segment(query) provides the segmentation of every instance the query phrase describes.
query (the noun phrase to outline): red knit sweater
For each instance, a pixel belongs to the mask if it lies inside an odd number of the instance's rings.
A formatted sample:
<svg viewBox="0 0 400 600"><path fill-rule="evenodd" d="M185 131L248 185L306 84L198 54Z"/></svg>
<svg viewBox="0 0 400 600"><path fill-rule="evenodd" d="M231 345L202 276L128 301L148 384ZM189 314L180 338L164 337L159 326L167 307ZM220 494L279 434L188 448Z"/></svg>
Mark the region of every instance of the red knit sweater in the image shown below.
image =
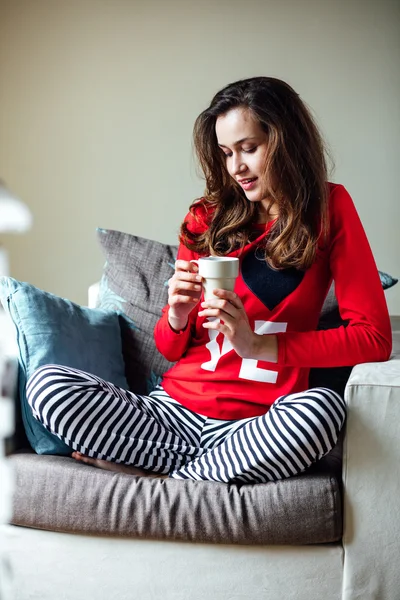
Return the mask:
<svg viewBox="0 0 400 600"><path fill-rule="evenodd" d="M234 252L229 255L240 257L240 272L235 289L242 301L253 330L259 334L277 333L278 341L278 363L240 358L222 334L202 327L205 318L198 317L199 304L190 314L188 327L182 332L175 333L168 324L168 306L163 309L163 314L155 328L155 339L158 350L170 361L179 361L164 375L162 384L167 393L185 406L196 412L213 418L236 419L264 414L279 396L308 389L309 367L351 366L358 363L388 360L391 352L391 328L385 299L376 265L362 225L350 196L343 186L329 183L330 241L325 250L320 251L313 265L304 272L288 269L276 272L256 256L256 247L271 228L271 222L260 229L258 237L246 246L243 252ZM335 291L342 319L348 320L348 326L336 329L316 331L321 308L333 278L335 285ZM177 257L188 261L199 257L181 244ZM190 214L186 218L190 228L198 230L199 225Z"/></svg>

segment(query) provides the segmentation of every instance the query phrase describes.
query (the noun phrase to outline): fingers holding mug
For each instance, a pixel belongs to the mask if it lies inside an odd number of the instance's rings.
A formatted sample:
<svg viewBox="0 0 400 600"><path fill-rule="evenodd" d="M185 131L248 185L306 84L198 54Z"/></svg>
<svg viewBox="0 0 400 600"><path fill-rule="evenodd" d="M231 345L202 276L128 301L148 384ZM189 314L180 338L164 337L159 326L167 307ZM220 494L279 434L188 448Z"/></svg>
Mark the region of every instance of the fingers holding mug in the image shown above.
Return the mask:
<svg viewBox="0 0 400 600"><path fill-rule="evenodd" d="M175 261L175 272L184 272L188 273L197 274L197 273L199 269L198 265L198 261L194 260L188 261L179 259Z"/></svg>
<svg viewBox="0 0 400 600"><path fill-rule="evenodd" d="M169 281L169 304L171 305L182 303L187 303L193 301L197 302L200 298L202 290L202 278L197 272L197 265L192 265L189 261L177 260L175 264L175 272Z"/></svg>

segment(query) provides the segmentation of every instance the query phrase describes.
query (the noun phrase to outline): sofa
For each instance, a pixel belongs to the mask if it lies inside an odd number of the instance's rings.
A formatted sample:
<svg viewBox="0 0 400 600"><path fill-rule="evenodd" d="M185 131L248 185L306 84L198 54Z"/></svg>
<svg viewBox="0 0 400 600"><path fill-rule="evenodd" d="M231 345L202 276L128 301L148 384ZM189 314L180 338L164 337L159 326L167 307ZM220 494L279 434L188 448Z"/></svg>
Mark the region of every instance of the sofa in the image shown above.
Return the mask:
<svg viewBox="0 0 400 600"><path fill-rule="evenodd" d="M398 434L400 418L400 333L393 331L393 354L388 362L361 364L353 368L312 370L310 380L313 385L325 384L344 393L349 413L344 434L332 452L301 475L273 483L250 485L148 478L100 470L74 461L62 447L57 455L45 449L45 441L34 453L22 401L17 407L16 429L8 461L14 473L15 483L11 523L2 527L14 584L14 600L98 599L233 600L263 599L268 600L400 600L400 571L397 564L400 553L400 443ZM106 260L101 283L89 289L89 309L68 305L68 311L78 311L80 334L93 314L106 315L117 319L124 373L129 387L141 393L151 390L169 365L155 350L151 332L166 300L166 282L171 275L177 247L109 230L99 230L98 235ZM319 327L347 326L341 321L332 287L322 309ZM34 359L20 354L20 396L23 392L21 379ZM71 342L70 332L54 342L51 353ZM41 293L30 289L28 319L35 311L34 299ZM47 346L54 330L53 319L40 343ZM26 294L26 289L15 284L6 298ZM64 362L76 367L77 352L71 352ZM46 315L53 299L46 296ZM24 324L16 323L20 339ZM49 360L42 352L40 361Z"/></svg>

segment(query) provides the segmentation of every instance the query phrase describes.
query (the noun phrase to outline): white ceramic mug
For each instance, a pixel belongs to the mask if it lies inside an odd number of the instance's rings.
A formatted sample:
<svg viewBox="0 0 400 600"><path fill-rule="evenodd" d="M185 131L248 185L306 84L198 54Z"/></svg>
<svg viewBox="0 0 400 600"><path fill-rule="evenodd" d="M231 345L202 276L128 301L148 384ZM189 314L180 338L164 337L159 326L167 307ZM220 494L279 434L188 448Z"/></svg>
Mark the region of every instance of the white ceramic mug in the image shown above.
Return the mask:
<svg viewBox="0 0 400 600"><path fill-rule="evenodd" d="M230 291L234 291L235 282L239 272L239 259L231 257L220 257L211 256L207 257L203 257L197 260L189 261L196 263L199 268L198 274L203 278L204 299L207 300L215 298L213 290L218 288Z"/></svg>

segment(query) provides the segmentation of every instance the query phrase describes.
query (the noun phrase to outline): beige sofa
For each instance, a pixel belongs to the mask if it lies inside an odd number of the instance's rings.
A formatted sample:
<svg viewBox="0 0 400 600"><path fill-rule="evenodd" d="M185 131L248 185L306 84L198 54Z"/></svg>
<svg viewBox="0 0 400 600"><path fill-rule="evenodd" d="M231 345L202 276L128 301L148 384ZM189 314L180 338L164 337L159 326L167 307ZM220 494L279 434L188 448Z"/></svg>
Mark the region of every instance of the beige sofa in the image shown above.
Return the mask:
<svg viewBox="0 0 400 600"><path fill-rule="evenodd" d="M17 476L13 521L20 525L7 525L4 529L15 588L14 600L85 600L89 599L196 600L207 598L215 600L295 600L398 600L400 596L400 570L398 564L400 553L400 339L394 333L394 354L389 362L358 365L353 369L345 394L349 412L343 452L343 534L338 541L327 543L295 543L295 537L285 544L277 543L272 529L268 529L268 505L248 523L275 543L247 542L243 524L252 502L239 506L235 528L229 525L233 515L227 517L227 528L218 533L218 519L208 532L197 522L197 533L201 541L192 541L187 523L177 534L178 524L161 520L161 534L147 523L147 529L140 530L147 518L152 524L159 521L163 501L175 503L174 494L181 483L170 480L153 480L145 485L137 478L105 472L83 465L77 465L68 457L47 457L21 453L9 457ZM115 535L120 523L123 502L112 503L114 486L135 487L133 506L137 508L131 532ZM187 485L210 485L211 492L200 494L212 504L204 509L218 514L226 511L225 484L183 482ZM264 485L267 498L271 489L278 507L284 504L284 482ZM318 500L306 491L310 514L302 512L308 524L319 515ZM46 502L52 502L53 523L59 524L58 531L48 531ZM231 488L228 492L235 500L253 490ZM312 474L307 474L293 485L312 484ZM79 469L79 473L69 480L68 469ZM278 519L292 518L283 508ZM94 524L87 525L91 512L96 513ZM104 497L109 498L107 510L101 507ZM218 543L208 541L221 534ZM91 499L91 505L80 500L85 497ZM193 503L192 509L195 516L198 509ZM126 491L126 502L133 499ZM223 543L243 539L242 543Z"/></svg>
<svg viewBox="0 0 400 600"><path fill-rule="evenodd" d="M357 365L353 370L345 390L349 418L343 446L343 465L337 449L302 475L274 483L247 485L152 479L112 473L81 464L66 456L40 456L20 447L9 459L16 481L12 521L4 530L15 587L14 600L119 600L139 598L143 600L256 600L400 600L400 577L398 565L400 530L399 508L400 339L395 339L393 358L386 363ZM122 312L121 332L124 363L129 387L142 394L136 384L155 381L169 366L156 352L152 332L167 298L166 283L173 269L177 247L110 230L99 230L98 235L106 260L101 286L91 287L89 304ZM321 312L320 328L339 326L337 305L330 291ZM342 390L349 372L333 373ZM320 383L311 380L312 385L328 385L325 371Z"/></svg>

